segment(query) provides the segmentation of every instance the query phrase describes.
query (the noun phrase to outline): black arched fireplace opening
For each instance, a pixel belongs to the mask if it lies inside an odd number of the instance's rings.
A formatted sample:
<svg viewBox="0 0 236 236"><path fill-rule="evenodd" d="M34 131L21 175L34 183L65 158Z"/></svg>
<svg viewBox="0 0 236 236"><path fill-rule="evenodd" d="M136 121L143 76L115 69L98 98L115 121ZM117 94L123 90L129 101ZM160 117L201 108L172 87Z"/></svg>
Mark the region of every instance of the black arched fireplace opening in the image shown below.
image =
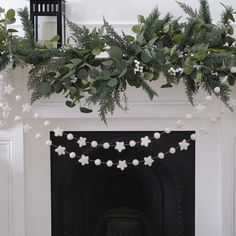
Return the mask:
<svg viewBox="0 0 236 236"><path fill-rule="evenodd" d="M52 230L52 236L174 236L194 236L194 230L195 162L195 145L193 140L187 151L179 151L174 155L169 155L163 160L157 159L151 167L141 165L137 167L131 166L122 171L115 167L97 166L91 163L87 166L81 166L77 159L71 159L67 157L58 157L53 147L51 150ZM68 151L75 151L79 155L88 155L93 159L100 158L105 161L123 159L127 160L140 159L148 155L156 156L157 152L169 150L170 145L174 146L184 139L188 139L192 131L178 131L164 136L158 141L154 141L146 148L140 146L128 148L120 154L113 148L108 149L87 147L79 148L76 140L68 141L65 136L56 138L51 132L51 139L55 145L65 145ZM117 132L71 132L77 137L82 136L92 140L107 141L111 143L121 140L127 141L139 137L152 136L153 132L147 131Z"/></svg>

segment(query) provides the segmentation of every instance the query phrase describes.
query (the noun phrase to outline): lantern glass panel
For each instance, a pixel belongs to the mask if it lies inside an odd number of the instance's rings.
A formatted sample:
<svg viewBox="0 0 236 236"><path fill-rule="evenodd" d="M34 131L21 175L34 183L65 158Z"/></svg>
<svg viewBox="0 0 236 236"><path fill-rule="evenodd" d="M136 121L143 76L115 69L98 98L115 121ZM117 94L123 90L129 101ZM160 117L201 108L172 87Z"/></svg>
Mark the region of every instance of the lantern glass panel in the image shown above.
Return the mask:
<svg viewBox="0 0 236 236"><path fill-rule="evenodd" d="M43 40L48 40L52 39L56 34L57 36L57 17L55 16L37 16L37 19L34 21L38 23L34 25L36 26L37 25L38 29L38 35L37 39L38 41ZM36 32L36 29L35 30Z"/></svg>

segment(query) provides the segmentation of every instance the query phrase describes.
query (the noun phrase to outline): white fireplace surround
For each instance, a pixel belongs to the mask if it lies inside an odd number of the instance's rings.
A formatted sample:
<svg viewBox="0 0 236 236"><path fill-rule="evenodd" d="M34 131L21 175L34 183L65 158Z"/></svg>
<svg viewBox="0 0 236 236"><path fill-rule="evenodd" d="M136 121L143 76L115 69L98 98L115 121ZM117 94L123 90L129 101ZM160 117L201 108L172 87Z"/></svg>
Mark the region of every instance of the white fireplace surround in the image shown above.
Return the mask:
<svg viewBox="0 0 236 236"><path fill-rule="evenodd" d="M110 131L122 130L126 131L141 130L148 130L152 131L161 130L167 127L172 127L175 120L183 117L187 113L194 113L193 109L186 99L183 86L172 89L160 89L161 81L153 84L161 97L151 103L142 90L129 89L129 112L116 111L114 116L108 118L108 128L99 119L96 112L87 115L81 113L76 109L65 108L62 96L55 96L51 99L38 102L34 108L34 112L38 112L42 115L40 119L32 119L32 115L25 116L23 120L32 124L33 130L31 134L23 135L23 123L9 123L8 127L0 131L0 194L1 198L0 205L0 235L7 236L51 236L50 175L50 157L49 148L44 145L44 140L49 138L49 132L42 124L45 119L50 119L52 125L49 129L53 130L58 124L66 130L77 131L99 131L103 130ZM217 124L211 126L209 134L201 136L196 140L196 236L234 236L236 232L234 230L234 201L235 178L234 174L236 153L236 127L235 122L236 114L228 112ZM209 103L209 109L203 115L196 117L190 121L186 121L184 130L197 130L213 116L217 114L220 108L220 103L215 100ZM10 81L23 95L23 101L27 101L29 95L25 90L24 85L20 84L20 78L25 78L27 71L18 69L8 75ZM207 104L202 93L197 98L196 103ZM36 141L33 135L38 132L42 133L44 139ZM15 115L20 111L19 105L14 105Z"/></svg>

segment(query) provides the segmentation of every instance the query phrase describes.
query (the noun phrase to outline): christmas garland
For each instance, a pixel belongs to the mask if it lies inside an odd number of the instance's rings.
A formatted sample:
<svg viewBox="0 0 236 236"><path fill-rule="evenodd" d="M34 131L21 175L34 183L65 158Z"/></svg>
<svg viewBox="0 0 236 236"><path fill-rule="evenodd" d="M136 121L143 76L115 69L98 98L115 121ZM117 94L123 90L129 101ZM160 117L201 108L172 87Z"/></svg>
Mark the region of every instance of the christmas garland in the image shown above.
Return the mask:
<svg viewBox="0 0 236 236"><path fill-rule="evenodd" d="M232 7L223 5L224 9L221 16L221 20L215 24L212 21L207 0L200 0L200 7L198 11L183 3L176 2L188 16L186 21L182 22L169 14L161 18L157 7L146 19L143 15L138 16L138 24L133 26L132 29L136 36L117 33L111 25L104 19L104 25L91 31L84 26L80 27L67 19L67 24L71 32L71 36L68 40L68 44L59 49L52 47L58 39L57 35L49 41L35 42L33 29L27 8L22 9L18 11L26 35L22 38L17 36L17 31L8 27L15 22L15 11L11 9L6 11L0 8L1 19L0 24L0 70L4 70L11 61L14 68L18 66L31 68L27 80L28 89L32 91L31 103L42 98L46 98L55 93L64 93L66 100L66 106L73 107L78 104L81 111L87 113L92 112L91 106L98 104L100 108L98 113L104 122L108 113L112 113L117 106L123 109L127 109L125 91L128 86L142 87L151 99L159 94L152 89L149 82L158 80L162 74L166 81L162 88L170 87L181 82L185 83L187 97L192 104L194 95L202 88L210 95L214 94L220 99L231 109L229 101L231 93L230 86L234 85L236 78L236 47L233 28L230 23L235 21L234 16L235 12ZM100 57L101 53L105 53L107 57ZM68 45L73 40L73 46Z"/></svg>

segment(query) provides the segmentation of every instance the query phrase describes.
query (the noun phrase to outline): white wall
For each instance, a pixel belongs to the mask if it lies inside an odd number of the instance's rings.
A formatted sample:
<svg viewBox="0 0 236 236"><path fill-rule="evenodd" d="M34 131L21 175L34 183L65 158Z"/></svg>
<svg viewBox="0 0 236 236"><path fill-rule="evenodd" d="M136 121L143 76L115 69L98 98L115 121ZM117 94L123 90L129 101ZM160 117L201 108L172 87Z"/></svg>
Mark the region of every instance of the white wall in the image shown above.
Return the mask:
<svg viewBox="0 0 236 236"><path fill-rule="evenodd" d="M66 0L67 12L67 16L72 20L78 22L93 22L102 21L103 16L112 22L136 22L136 15L141 14L147 16L155 6L159 6L160 12L164 14L168 12L172 13L174 16L178 17L182 15L182 11L175 1L175 0L134 0L121 0L117 1L111 0ZM209 0L209 2L213 17L214 20L218 20L220 14L222 9L220 2L222 2L226 5L232 5L236 9L236 0ZM0 5L6 9L11 8L17 9L25 6L29 6L29 0L5 0L1 1ZM197 0L181 0L195 8L199 5Z"/></svg>

